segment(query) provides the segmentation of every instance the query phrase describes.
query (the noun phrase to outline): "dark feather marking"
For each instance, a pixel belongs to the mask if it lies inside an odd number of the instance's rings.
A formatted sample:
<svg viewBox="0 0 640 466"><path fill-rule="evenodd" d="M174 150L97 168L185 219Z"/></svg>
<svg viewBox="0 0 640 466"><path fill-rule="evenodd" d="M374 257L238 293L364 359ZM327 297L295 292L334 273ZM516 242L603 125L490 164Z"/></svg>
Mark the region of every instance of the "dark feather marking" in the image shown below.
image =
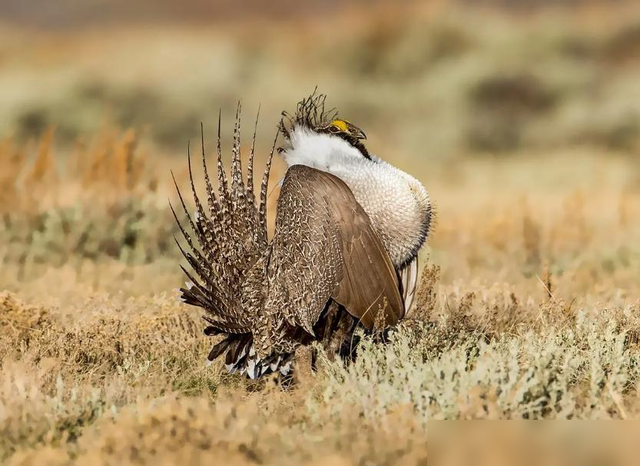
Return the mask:
<svg viewBox="0 0 640 466"><path fill-rule="evenodd" d="M196 191L193 175L190 150L190 143L188 146L188 171L192 193L198 214L199 218L196 219L195 224L198 228L194 230L201 246L203 255L211 262L215 256L216 246L211 232L208 225L208 219Z"/></svg>
<svg viewBox="0 0 640 466"><path fill-rule="evenodd" d="M228 187L226 175L222 159L221 138L221 109L219 112L218 126L217 139L217 160L218 182L219 195L223 202L228 203Z"/></svg>
<svg viewBox="0 0 640 466"><path fill-rule="evenodd" d="M201 153L205 184L210 215L217 220L219 219L218 204L213 188L209 174L206 159L206 155L204 135L204 129L201 121Z"/></svg>
<svg viewBox="0 0 640 466"><path fill-rule="evenodd" d="M249 202L255 207L254 180L254 168L255 146L257 131L258 124L260 113L260 107L259 105L256 117L250 152L247 169L247 194Z"/></svg>
<svg viewBox="0 0 640 466"><path fill-rule="evenodd" d="M232 151L232 163L231 167L232 187L234 198L237 198L244 195L244 185L242 181L242 170L240 148L240 136L241 114L241 103L238 102L236 113L236 118L234 126L234 131Z"/></svg>
<svg viewBox="0 0 640 466"><path fill-rule="evenodd" d="M210 361L213 361L223 353L229 346L231 342L229 338L227 338L218 343L219 344L214 345L209 354L207 359Z"/></svg>
<svg viewBox="0 0 640 466"><path fill-rule="evenodd" d="M175 211L170 201L169 205L175 220L182 234L195 257L195 259L198 265L203 264L207 264L205 257L200 253L199 249L195 247L191 238L179 220ZM200 265L196 270L198 275L210 281L214 281L210 274L216 274L212 269L210 273ZM183 201L182 202L185 213L189 219L190 227L195 230L195 226L192 221L187 211ZM174 238L184 257L189 260L187 253L183 249L176 238ZM180 193L178 192L181 199Z"/></svg>
<svg viewBox="0 0 640 466"><path fill-rule="evenodd" d="M279 132L277 132L272 145L263 176L261 186L259 213L261 229L264 235L264 241L267 242L267 202L268 184L272 161L276 146L279 134Z"/></svg>
<svg viewBox="0 0 640 466"><path fill-rule="evenodd" d="M175 237L174 238L181 252L190 265L196 272L201 279L205 281L208 286L208 290L212 293L216 292L220 294L219 299L223 302L230 302L231 300L226 287L219 286L219 278L213 273L214 277L218 279L217 281L207 274L202 265L189 253L185 251Z"/></svg>

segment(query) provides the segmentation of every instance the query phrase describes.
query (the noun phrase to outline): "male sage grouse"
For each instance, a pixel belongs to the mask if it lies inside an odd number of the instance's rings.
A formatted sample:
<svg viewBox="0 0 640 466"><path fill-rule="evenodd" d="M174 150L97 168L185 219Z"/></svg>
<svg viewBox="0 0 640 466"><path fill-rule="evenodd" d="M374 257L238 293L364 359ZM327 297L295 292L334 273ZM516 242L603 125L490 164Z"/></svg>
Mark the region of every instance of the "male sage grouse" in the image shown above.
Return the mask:
<svg viewBox="0 0 640 466"><path fill-rule="evenodd" d="M202 153L207 206L196 195L189 156L189 171L196 215L189 216L184 200L179 196L189 224L179 225L191 252L181 250L195 273L183 269L189 280L185 289L181 289L183 302L205 309L206 335L222 337L208 355L209 362L224 354L228 370L255 378L273 372L289 375L295 350L318 340L331 354L347 355L352 345L354 330L360 325L367 329L391 327L405 316L413 300L417 278L417 253L430 233L431 207L428 191L416 179L371 154L364 145L365 133L349 122L338 118L335 111L324 111L325 96L314 93L299 103L294 116L284 113L278 131L285 139L277 151L288 164L277 203L275 231L270 241L267 235L267 196L270 167L278 136L271 149L258 196L254 191L253 174L255 130L248 160L246 183L241 164L239 106L236 116L229 182L222 163L219 121L217 149L217 191L213 187L206 167L204 143Z"/></svg>

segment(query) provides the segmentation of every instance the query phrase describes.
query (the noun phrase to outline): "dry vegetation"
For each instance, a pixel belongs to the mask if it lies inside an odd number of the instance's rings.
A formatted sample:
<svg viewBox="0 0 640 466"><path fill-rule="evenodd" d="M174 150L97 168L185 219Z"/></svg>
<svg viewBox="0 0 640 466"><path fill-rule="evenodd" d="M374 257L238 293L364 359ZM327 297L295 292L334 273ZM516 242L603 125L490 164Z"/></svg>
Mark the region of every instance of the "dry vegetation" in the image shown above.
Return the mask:
<svg viewBox="0 0 640 466"><path fill-rule="evenodd" d="M358 59L325 55L331 47L311 31L301 42L319 41L310 53L329 60L323 76L344 68L339 79L366 81L350 95L333 80L326 81L339 94L331 102L346 106L372 137L370 147L418 176L430 190L438 208L438 224L426 253L417 310L381 345L365 340L355 363L347 366L321 358L317 373L285 391L271 380L253 384L203 364L209 341L202 335L198 312L177 303L175 290L182 280L167 198L171 196L169 169L175 169L179 183L185 183L184 160L170 144L198 130L181 111L197 101L201 85L183 102L183 87L169 94L161 79L178 82L178 76L155 76L147 91L163 101L108 100L117 113L127 104L149 129L120 131L90 115L99 107L66 94L39 116L14 120L5 108L4 120L19 126L0 146L0 462L11 464L200 464L225 461L231 464L419 464L425 460L428 419L621 419L640 418L640 170L637 100L627 99L631 79L639 75L637 39L627 21L619 28L578 26L565 17L567 28L550 32L548 19L533 23L527 30L491 17L498 29L475 31L451 20L428 20L429 28L394 29L394 21L374 34L363 26L354 48ZM234 67L250 61L267 83L281 82L258 100L262 87L246 77L245 107L262 100L261 148L267 150L277 110L299 97L287 85L306 93L307 74L295 75L268 60L273 50L296 50L275 38L261 53L240 48L225 52ZM244 95L232 78L246 75L235 68L215 81L224 95ZM100 83L102 93L132 85L117 68L112 81ZM186 130L164 140L162 130L184 117ZM535 78L520 74L532 53L538 57ZM80 64L102 41L76 48ZM8 71L0 75L5 85L18 70L7 52ZM421 93L403 99L397 81ZM496 62L512 64L519 72L505 74ZM173 31L174 36L196 43L187 33ZM85 120L96 126L90 133L83 131ZM73 84L56 82L61 88L79 89ZM116 124L132 123L113 114ZM446 149L451 157L430 155Z"/></svg>

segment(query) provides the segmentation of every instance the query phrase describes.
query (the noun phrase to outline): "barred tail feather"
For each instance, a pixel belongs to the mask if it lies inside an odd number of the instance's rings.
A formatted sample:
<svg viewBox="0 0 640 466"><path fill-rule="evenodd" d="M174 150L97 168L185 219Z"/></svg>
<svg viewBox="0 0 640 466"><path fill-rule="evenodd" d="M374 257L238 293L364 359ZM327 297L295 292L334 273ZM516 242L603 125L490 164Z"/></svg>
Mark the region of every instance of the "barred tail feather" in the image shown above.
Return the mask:
<svg viewBox="0 0 640 466"><path fill-rule="evenodd" d="M228 186L226 175L224 168L222 159L221 136L221 111L220 109L218 121L217 138L217 162L218 184L218 188L220 199L224 202L228 201L229 197Z"/></svg>
<svg viewBox="0 0 640 466"><path fill-rule="evenodd" d="M288 354L282 355L273 353L267 357L262 359L258 359L253 342L253 337L250 333L240 335L230 335L217 343L211 349L207 359L210 364L212 362L223 354L226 354L225 359L225 367L231 373L237 373L241 375L246 375L252 379L256 379L266 374L277 372L284 376L290 375L291 370L292 354Z"/></svg>
<svg viewBox="0 0 640 466"><path fill-rule="evenodd" d="M231 170L232 190L236 195L236 201L240 204L244 204L240 202L244 197L245 193L245 186L243 182L242 166L241 162L240 145L240 134L241 112L241 104L238 103L234 128Z"/></svg>
<svg viewBox="0 0 640 466"><path fill-rule="evenodd" d="M258 215L260 223L260 229L264 234L264 241L267 242L267 200L269 176L273 157L279 134L279 132L277 132L272 145L267 161L261 184L259 211Z"/></svg>
<svg viewBox="0 0 640 466"><path fill-rule="evenodd" d="M257 112L255 121L253 134L249 157L247 165L247 201L255 206L254 181L254 164L255 148L255 144L257 133L257 128L259 119L260 111L260 106Z"/></svg>
<svg viewBox="0 0 640 466"><path fill-rule="evenodd" d="M253 317L243 305L243 285L249 271L266 252L268 247L267 228L267 191L272 159L277 140L277 135L266 163L260 187L260 199L256 199L254 187L255 146L258 120L257 116L248 158L246 179L243 174L241 150L241 107L238 103L235 121L230 170L228 177L223 164L221 133L221 114L219 115L216 148L217 194L210 177L207 164L203 124L201 130L202 164L206 197L206 207L198 195L192 167L190 145L187 152L189 182L195 208L194 216L190 215L186 203L174 177L173 179L185 219L181 221L172 205L171 210L186 244L184 248L176 239L179 248L193 272L182 268L189 281L187 286L181 289L181 298L185 303L203 308L208 326L204 333L208 335L224 335L223 339L214 346L209 355L210 361L226 353L226 361L238 370L247 370L253 357L248 354L253 347L253 337L251 333ZM256 361L253 366L261 367Z"/></svg>

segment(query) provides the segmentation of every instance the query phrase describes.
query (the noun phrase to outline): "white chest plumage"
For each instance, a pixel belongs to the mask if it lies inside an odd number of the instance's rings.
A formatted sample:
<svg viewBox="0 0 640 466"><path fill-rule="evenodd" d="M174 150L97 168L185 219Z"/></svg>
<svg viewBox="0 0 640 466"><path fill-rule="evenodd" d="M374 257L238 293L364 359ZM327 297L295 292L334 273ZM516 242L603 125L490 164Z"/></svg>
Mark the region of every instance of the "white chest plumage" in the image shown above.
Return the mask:
<svg viewBox="0 0 640 466"><path fill-rule="evenodd" d="M357 149L341 138L332 135L316 133L304 128L297 128L292 132L289 144L281 154L288 165L302 164L336 175L346 183L369 216L374 227L397 268L402 268L413 259L424 242L429 232L431 209L429 196L422 184L413 177L391 165L375 157L367 159Z"/></svg>

